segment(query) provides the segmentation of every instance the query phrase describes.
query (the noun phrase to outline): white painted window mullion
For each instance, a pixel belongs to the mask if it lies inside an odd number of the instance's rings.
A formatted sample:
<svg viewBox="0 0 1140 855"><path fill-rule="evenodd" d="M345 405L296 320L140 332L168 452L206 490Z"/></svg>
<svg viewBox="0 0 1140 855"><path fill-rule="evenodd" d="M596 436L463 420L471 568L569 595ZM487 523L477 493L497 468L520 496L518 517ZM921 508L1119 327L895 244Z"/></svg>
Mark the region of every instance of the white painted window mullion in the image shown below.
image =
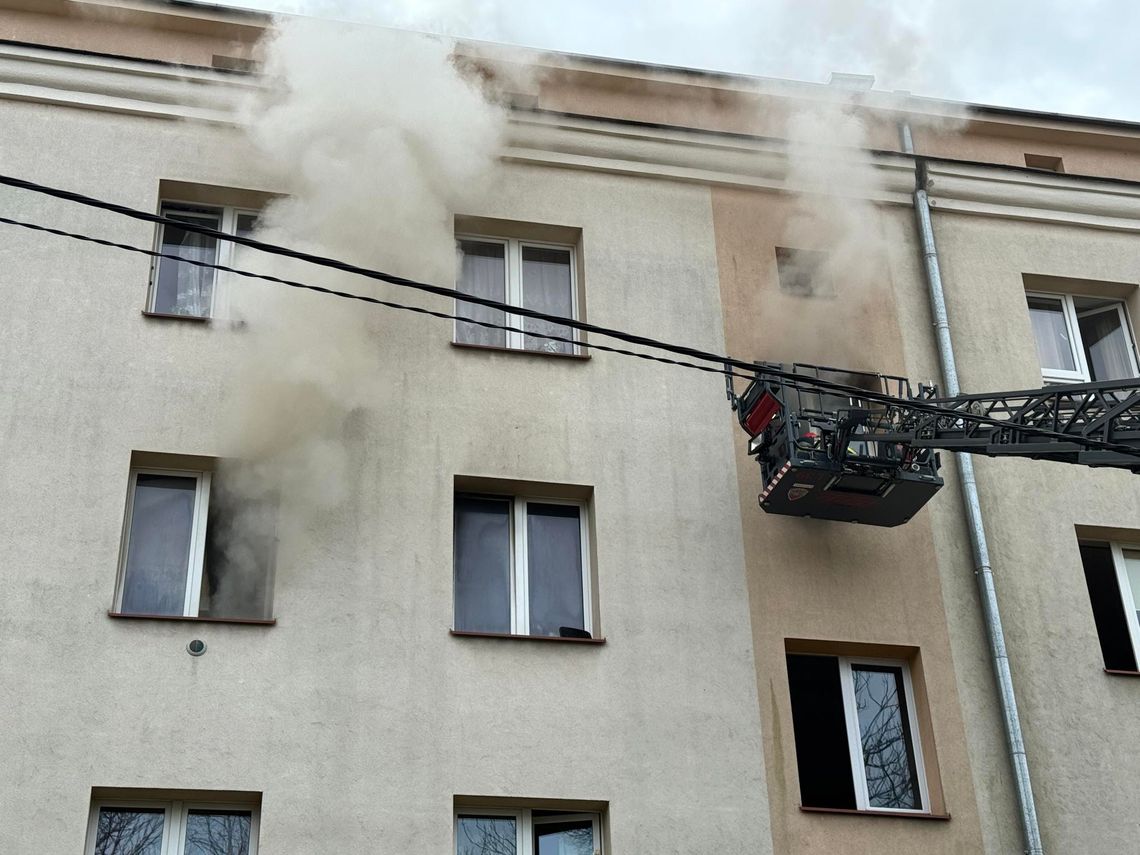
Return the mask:
<svg viewBox="0 0 1140 855"><path fill-rule="evenodd" d="M845 657L839 657L838 662L850 758L857 809L867 811L869 804L868 788L862 751L861 736L859 727L851 661Z"/></svg>
<svg viewBox="0 0 1140 855"><path fill-rule="evenodd" d="M211 477L209 471L198 474L191 534L191 547L187 572L187 587L185 597L184 614L188 616L197 616L200 608L200 597L205 555L205 547Z"/></svg>
<svg viewBox="0 0 1140 855"><path fill-rule="evenodd" d="M1112 543L1111 548L1118 586L1128 628L1134 656L1136 663L1140 668L1140 621L1137 614L1137 607L1121 545L1117 543Z"/></svg>
<svg viewBox="0 0 1140 855"><path fill-rule="evenodd" d="M515 239L510 239L506 241L507 251L507 302L513 306L523 306L523 298L521 243ZM519 349L524 347L524 334L517 332L507 332L508 347ZM522 315L508 314L507 319L507 325L518 328L523 328L523 319Z"/></svg>
<svg viewBox="0 0 1140 855"><path fill-rule="evenodd" d="M527 528L527 501L520 497L516 497L511 501L514 510L516 535L514 543L514 552L515 580L517 593L515 634L530 635L529 608L529 574Z"/></svg>

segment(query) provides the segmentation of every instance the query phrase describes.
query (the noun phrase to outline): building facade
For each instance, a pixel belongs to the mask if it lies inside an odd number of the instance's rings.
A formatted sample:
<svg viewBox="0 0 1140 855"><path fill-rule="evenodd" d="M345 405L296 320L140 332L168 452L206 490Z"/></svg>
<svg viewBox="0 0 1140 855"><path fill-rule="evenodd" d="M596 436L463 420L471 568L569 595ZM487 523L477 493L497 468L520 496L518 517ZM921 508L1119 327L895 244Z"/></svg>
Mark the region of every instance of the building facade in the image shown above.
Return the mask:
<svg viewBox="0 0 1140 855"><path fill-rule="evenodd" d="M16 853L427 852L439 853L1022 852L1026 845L954 459L943 453L945 487L906 525L886 528L764 514L756 498L764 486L718 376L593 348L614 341L314 267L259 265L251 253L184 225L273 240L271 209L296 188L259 157L244 104L263 87L264 16L148 0L0 1L0 173L163 216L162 225L10 186L0 187L1 216L193 260L266 270L285 278L460 316L456 321L356 303L6 224L0 234L0 282L7 311L0 352L5 463L0 469L4 727L0 727L0 851ZM448 211L447 234L425 233L407 277L458 287L470 294L748 360L823 363L929 381L941 376L914 210L916 179L928 191L961 387L971 393L1138 376L1132 320L1140 314L1140 125L892 97L879 93L470 45L460 47L462 74L494 82L507 108L492 187ZM1131 585L1140 597L1140 490L1129 473L1026 460L977 459L976 473L1044 851L1106 853L1135 849L1140 629ZM385 246L370 237L313 231L305 250L385 269ZM871 751L865 709L878 701L883 745ZM907 123L915 154L898 141Z"/></svg>

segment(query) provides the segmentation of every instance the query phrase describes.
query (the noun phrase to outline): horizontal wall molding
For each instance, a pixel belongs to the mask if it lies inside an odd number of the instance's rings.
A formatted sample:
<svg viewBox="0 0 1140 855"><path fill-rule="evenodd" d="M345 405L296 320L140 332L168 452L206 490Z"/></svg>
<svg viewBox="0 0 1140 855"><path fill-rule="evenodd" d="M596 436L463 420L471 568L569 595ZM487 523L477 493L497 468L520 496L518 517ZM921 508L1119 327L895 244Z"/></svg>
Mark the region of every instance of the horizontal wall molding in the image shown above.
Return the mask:
<svg viewBox="0 0 1140 855"><path fill-rule="evenodd" d="M213 123L234 124L242 100L261 86L256 78L208 69L172 65L18 45L0 44L0 99L27 101L162 119L185 119Z"/></svg>
<svg viewBox="0 0 1140 855"><path fill-rule="evenodd" d="M1140 184L1117 183L1060 174L1034 173L994 166L932 161L928 164L928 194L935 211L1132 232L1140 231Z"/></svg>
<svg viewBox="0 0 1140 855"><path fill-rule="evenodd" d="M542 112L518 111L512 115L503 156L509 162L770 192L844 195L841 188L812 186L798 179L802 171L790 170L787 143L777 139ZM239 122L242 102L265 85L259 77L205 69L13 44L0 44L0 99L33 102L152 118L233 125ZM977 164L932 160L928 162L929 192L934 211L1134 232L1140 231L1140 185ZM868 156L876 179L862 182L856 198L890 206L910 206L915 171L910 156L879 152Z"/></svg>

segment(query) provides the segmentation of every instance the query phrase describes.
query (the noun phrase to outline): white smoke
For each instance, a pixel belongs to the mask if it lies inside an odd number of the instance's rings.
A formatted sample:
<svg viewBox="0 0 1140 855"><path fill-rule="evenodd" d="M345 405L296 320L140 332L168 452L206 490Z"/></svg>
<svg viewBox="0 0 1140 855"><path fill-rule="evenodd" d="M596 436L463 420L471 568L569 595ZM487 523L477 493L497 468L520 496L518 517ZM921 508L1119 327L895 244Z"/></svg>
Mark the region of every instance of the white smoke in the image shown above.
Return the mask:
<svg viewBox="0 0 1140 855"><path fill-rule="evenodd" d="M263 211L255 238L419 280L448 285L454 281L453 224L457 211L477 209L477 201L491 186L506 122L506 116L456 64L448 39L304 19L282 20L265 45L265 93L250 105L244 122L260 170L283 195ZM223 474L230 503L262 504L278 496L293 528L306 517L330 512L346 501L354 467L352 433L389 396L381 359L384 323L406 323L406 316L325 295L243 280L231 283L230 315L243 326L222 426L226 456L234 461ZM238 250L238 266L343 291L372 295L383 286L371 280L249 250ZM247 560L249 541L264 542L266 532L256 526L233 526L224 552L241 574L261 572Z"/></svg>

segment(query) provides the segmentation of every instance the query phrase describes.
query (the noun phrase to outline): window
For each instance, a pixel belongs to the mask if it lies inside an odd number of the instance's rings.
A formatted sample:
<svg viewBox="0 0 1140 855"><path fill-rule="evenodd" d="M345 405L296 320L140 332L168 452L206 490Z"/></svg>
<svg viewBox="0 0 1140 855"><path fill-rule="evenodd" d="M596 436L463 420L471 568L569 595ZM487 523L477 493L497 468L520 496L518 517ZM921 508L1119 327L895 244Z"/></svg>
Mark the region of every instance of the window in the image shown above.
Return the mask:
<svg viewBox="0 0 1140 855"><path fill-rule="evenodd" d="M826 252L780 247L776 247L777 271L781 291L790 295L803 297L834 296L834 288L830 277L827 272L828 256Z"/></svg>
<svg viewBox="0 0 1140 855"><path fill-rule="evenodd" d="M806 807L884 811L930 812L909 669L903 661L789 653L787 657L795 743L802 804Z"/></svg>
<svg viewBox="0 0 1140 855"><path fill-rule="evenodd" d="M1056 156L1025 153L1025 162L1028 167L1060 173L1064 173L1063 160L1060 156Z"/></svg>
<svg viewBox="0 0 1140 855"><path fill-rule="evenodd" d="M1138 372L1130 327L1123 301L1080 296L1035 293L1029 292L1027 299L1039 359L1045 381L1057 382L1077 382L1119 380L1136 377Z"/></svg>
<svg viewBox="0 0 1140 855"><path fill-rule="evenodd" d="M269 615L275 536L271 503L229 495L216 484L212 470L136 466L131 468L115 607L116 614L262 620ZM155 463L163 462L160 456L148 455ZM211 507L211 491L219 500ZM205 459L197 458L192 461L201 464Z"/></svg>
<svg viewBox="0 0 1140 855"><path fill-rule="evenodd" d="M217 271L170 258L157 258L154 265L147 311L154 314L200 318L210 318L213 312ZM160 207L160 215L177 221L241 236L250 236L256 225L257 212L238 208L169 202L163 202ZM159 225L157 236L157 247L160 252L175 255L182 259L216 264L229 262L233 244L226 242L219 246L219 240L173 225Z"/></svg>
<svg viewBox="0 0 1140 855"><path fill-rule="evenodd" d="M1111 671L1137 671L1140 660L1140 624L1137 609L1140 598L1140 545L1082 541L1079 546L1096 627L1106 668Z"/></svg>
<svg viewBox="0 0 1140 855"><path fill-rule="evenodd" d="M455 631L559 637L590 637L592 626L587 519L583 502L533 497L456 493L454 511Z"/></svg>
<svg viewBox="0 0 1140 855"><path fill-rule="evenodd" d="M560 317L578 319L577 275L574 246L533 242L514 238L462 237L457 239L459 262L457 290L463 293L486 298ZM478 305L457 301L456 315L465 320L456 321L455 338L456 343L570 355L579 353L577 333L570 327L529 318ZM511 326L524 332L512 332L478 325L474 322ZM570 341L561 341L547 336L556 336Z"/></svg>
<svg viewBox="0 0 1140 855"><path fill-rule="evenodd" d="M531 809L506 810L473 808L469 810L461 809L456 812L456 855L601 855L602 849L600 826L600 814Z"/></svg>
<svg viewBox="0 0 1140 855"><path fill-rule="evenodd" d="M256 855L258 834L258 810L252 806L194 801L126 800L98 799L93 802L88 832L86 855Z"/></svg>

